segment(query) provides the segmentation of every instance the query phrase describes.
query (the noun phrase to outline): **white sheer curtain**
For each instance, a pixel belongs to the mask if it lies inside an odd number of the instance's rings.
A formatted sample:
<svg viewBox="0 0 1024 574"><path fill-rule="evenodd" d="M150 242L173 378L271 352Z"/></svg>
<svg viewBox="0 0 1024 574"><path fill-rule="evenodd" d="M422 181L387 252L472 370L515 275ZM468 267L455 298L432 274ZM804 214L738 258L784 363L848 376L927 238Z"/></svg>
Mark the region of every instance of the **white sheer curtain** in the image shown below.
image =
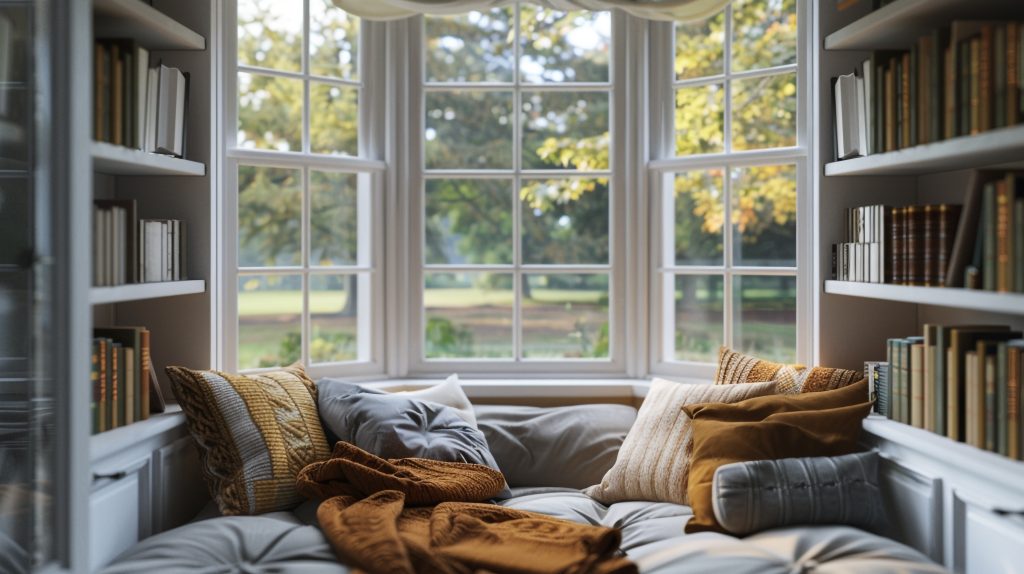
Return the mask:
<svg viewBox="0 0 1024 574"><path fill-rule="evenodd" d="M730 0L530 0L535 3L559 10L585 9L590 10L604 10L619 8L633 15L656 20L689 21L710 17L721 10ZM333 0L334 4L351 14L370 20L386 20L399 19L418 14L456 14L510 4L514 0Z"/></svg>

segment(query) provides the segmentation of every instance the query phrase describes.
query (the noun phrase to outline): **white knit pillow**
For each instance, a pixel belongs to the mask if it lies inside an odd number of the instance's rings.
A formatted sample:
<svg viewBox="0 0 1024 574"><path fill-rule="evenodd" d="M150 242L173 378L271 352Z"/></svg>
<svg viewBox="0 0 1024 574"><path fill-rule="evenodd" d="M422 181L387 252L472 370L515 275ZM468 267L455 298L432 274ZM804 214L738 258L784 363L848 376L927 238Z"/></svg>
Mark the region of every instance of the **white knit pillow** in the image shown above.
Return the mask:
<svg viewBox="0 0 1024 574"><path fill-rule="evenodd" d="M682 412L683 406L702 403L732 403L755 397L774 394L776 385L774 381L736 385L684 384L655 378L619 451L614 465L605 475L600 484L585 489L584 493L604 504L632 500L688 504L687 485L690 464L688 447L692 439L692 431L689 417Z"/></svg>
<svg viewBox="0 0 1024 574"><path fill-rule="evenodd" d="M423 401L438 403L453 408L459 416L473 427L478 428L473 406L465 393L462 389L457 374L453 374L442 383L420 390L392 392L392 394L401 395L407 398Z"/></svg>

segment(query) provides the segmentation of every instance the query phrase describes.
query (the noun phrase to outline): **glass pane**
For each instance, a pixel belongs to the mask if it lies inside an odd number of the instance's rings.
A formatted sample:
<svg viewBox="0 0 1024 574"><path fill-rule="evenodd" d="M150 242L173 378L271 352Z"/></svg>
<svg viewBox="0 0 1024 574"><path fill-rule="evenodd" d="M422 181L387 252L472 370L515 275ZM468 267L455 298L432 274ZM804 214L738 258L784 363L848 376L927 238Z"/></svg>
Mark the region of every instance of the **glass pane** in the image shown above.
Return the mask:
<svg viewBox="0 0 1024 574"><path fill-rule="evenodd" d="M796 145L796 123L797 101L796 78L795 74L781 75L732 81L732 146L735 151L755 149L790 146Z"/></svg>
<svg viewBox="0 0 1024 574"><path fill-rule="evenodd" d="M733 347L744 353L779 362L794 362L796 357L796 276L736 276L733 285Z"/></svg>
<svg viewBox="0 0 1024 574"><path fill-rule="evenodd" d="M512 168L513 124L513 98L511 92L428 92L426 96L426 112L425 145L426 165L427 169L489 169Z"/></svg>
<svg viewBox="0 0 1024 574"><path fill-rule="evenodd" d="M796 167L791 165L736 168L732 170L732 192L733 202L732 217L734 253L734 264L740 266L796 266L796 192Z"/></svg>
<svg viewBox="0 0 1024 574"><path fill-rule="evenodd" d="M739 71L769 67L796 63L797 23L796 0L734 0L732 4L734 36L733 47L733 71Z"/></svg>
<svg viewBox="0 0 1024 574"><path fill-rule="evenodd" d="M237 8L238 16L238 64L256 66L280 70L300 72L302 64L302 44L303 12L300 5L297 10L294 0L238 0Z"/></svg>
<svg viewBox="0 0 1024 574"><path fill-rule="evenodd" d="M264 368L289 365L301 359L301 320L303 300L301 275L246 275L238 277L238 369Z"/></svg>
<svg viewBox="0 0 1024 574"><path fill-rule="evenodd" d="M31 259L31 246L32 242L31 229L27 223L32 220L33 213L31 207L30 190L28 184L28 177L22 178L0 178L0 265L22 265Z"/></svg>
<svg viewBox="0 0 1024 574"><path fill-rule="evenodd" d="M724 150L724 89L722 84L713 84L706 86L676 89L675 129L676 155L683 156L695 154L720 152Z"/></svg>
<svg viewBox="0 0 1024 574"><path fill-rule="evenodd" d="M310 171L310 266L337 266L358 264L359 230L359 200L358 175L346 173Z"/></svg>
<svg viewBox="0 0 1024 574"><path fill-rule="evenodd" d="M522 234L523 262L527 264L607 264L609 259L609 197L608 182L607 178L589 179L574 179L525 181L520 193L522 208Z"/></svg>
<svg viewBox="0 0 1024 574"><path fill-rule="evenodd" d="M323 363L359 360L359 296L369 296L368 275L326 275L316 274L309 277L309 306L311 329L309 355L311 363Z"/></svg>
<svg viewBox="0 0 1024 574"><path fill-rule="evenodd" d="M548 169L606 170L609 166L609 95L605 93L578 93L522 92L523 115L523 169Z"/></svg>
<svg viewBox="0 0 1024 574"><path fill-rule="evenodd" d="M676 275L672 285L672 276L666 276L666 284L673 294L675 316L674 339L674 359L681 361L712 363L716 361L718 349L724 343L723 322L724 282L723 276Z"/></svg>
<svg viewBox="0 0 1024 574"><path fill-rule="evenodd" d="M358 155L359 88L322 83L312 81L310 85L310 124L311 152L316 153Z"/></svg>
<svg viewBox="0 0 1024 574"><path fill-rule="evenodd" d="M360 28L360 20L335 6L331 0L310 0L310 20L309 24L310 36L309 48L310 52L309 64L311 74L354 80L358 78L358 63ZM300 6L293 5L296 10Z"/></svg>
<svg viewBox="0 0 1024 574"><path fill-rule="evenodd" d="M424 302L425 312L424 352L427 359L448 358L511 358L513 354L513 306L514 296L512 275L507 273L439 273L429 272L425 274Z"/></svg>
<svg viewBox="0 0 1024 574"><path fill-rule="evenodd" d="M675 27L675 72L677 79L681 80L723 74L724 70L725 15L724 12L706 20L692 23L677 23Z"/></svg>
<svg viewBox="0 0 1024 574"><path fill-rule="evenodd" d="M686 172L677 174L674 183L674 202L675 224L674 248L675 265L723 265L725 209L723 192L724 188L724 170L720 169Z"/></svg>
<svg viewBox="0 0 1024 574"><path fill-rule="evenodd" d="M511 264L513 256L513 184L511 179L489 180L474 179L454 180L431 180L426 181L425 216L425 261L429 264Z"/></svg>
<svg viewBox="0 0 1024 574"><path fill-rule="evenodd" d="M609 357L609 278L607 274L529 274L522 277L522 336L523 354L524 358L547 359L562 358L605 359Z"/></svg>
<svg viewBox="0 0 1024 574"><path fill-rule="evenodd" d="M445 17L425 17L426 59L426 77L429 82L455 81L460 82L512 82L514 78L514 7L505 7L483 12L474 11L464 15Z"/></svg>
<svg viewBox="0 0 1024 574"><path fill-rule="evenodd" d="M263 267L301 265L301 241L302 171L297 169L238 166L238 228L239 238L238 261L240 267Z"/></svg>
<svg viewBox="0 0 1024 574"><path fill-rule="evenodd" d="M569 11L565 12L524 4L520 9L522 52L520 59L521 77L526 82L609 82L609 67L611 36L611 16L609 12Z"/></svg>
<svg viewBox="0 0 1024 574"><path fill-rule="evenodd" d="M237 142L239 147L247 148L270 149L280 151L302 151L302 118L303 84L302 80L239 72L238 77L238 127Z"/></svg>

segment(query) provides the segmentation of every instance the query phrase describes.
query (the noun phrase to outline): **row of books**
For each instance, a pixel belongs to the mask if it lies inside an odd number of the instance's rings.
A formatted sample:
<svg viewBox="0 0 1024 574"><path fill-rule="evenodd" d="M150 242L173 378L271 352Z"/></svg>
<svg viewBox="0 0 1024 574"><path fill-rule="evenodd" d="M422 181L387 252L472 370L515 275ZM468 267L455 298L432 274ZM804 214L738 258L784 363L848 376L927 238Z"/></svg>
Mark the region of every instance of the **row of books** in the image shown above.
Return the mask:
<svg viewBox="0 0 1024 574"><path fill-rule="evenodd" d="M842 159L896 150L946 139L974 134L1019 123L1024 109L1024 93L1020 86L1024 71L1024 22L955 21L920 38L909 51L877 51L852 73L833 79L834 114L837 158Z"/></svg>
<svg viewBox="0 0 1024 574"><path fill-rule="evenodd" d="M92 399L91 404L92 434L99 433L147 419L152 412L163 412L165 405L157 380L150 353L150 331L141 327L109 327L95 329L92 343L91 370Z"/></svg>
<svg viewBox="0 0 1024 574"><path fill-rule="evenodd" d="M889 418L1015 459L1024 459L1024 427L1021 385L1024 378L1024 340L1020 331L997 325L947 326L926 324L922 336L888 339L887 364L869 363L866 367L868 377L874 377L878 411ZM888 371L880 378L879 370Z"/></svg>
<svg viewBox="0 0 1024 574"><path fill-rule="evenodd" d="M94 51L94 139L146 151L183 157L185 152L189 75L178 69L159 64L151 65L150 55L147 49L130 40L96 40Z"/></svg>
<svg viewBox="0 0 1024 574"><path fill-rule="evenodd" d="M98 286L112 286L121 284L183 280L187 278L187 256L186 225L184 221L171 219L138 219L135 200L95 200L93 215L93 285Z"/></svg>
<svg viewBox="0 0 1024 574"><path fill-rule="evenodd" d="M944 285L961 214L961 205L939 204L895 207L884 205L862 206L846 210L845 242L833 245L833 275L837 280L877 283L934 286Z"/></svg>
<svg viewBox="0 0 1024 574"><path fill-rule="evenodd" d="M975 238L966 244L953 271L955 275L950 278L950 286L961 286L969 288L1003 292L1024 292L1024 178L1014 173L982 172L977 174L977 180L971 187L965 203L966 236Z"/></svg>

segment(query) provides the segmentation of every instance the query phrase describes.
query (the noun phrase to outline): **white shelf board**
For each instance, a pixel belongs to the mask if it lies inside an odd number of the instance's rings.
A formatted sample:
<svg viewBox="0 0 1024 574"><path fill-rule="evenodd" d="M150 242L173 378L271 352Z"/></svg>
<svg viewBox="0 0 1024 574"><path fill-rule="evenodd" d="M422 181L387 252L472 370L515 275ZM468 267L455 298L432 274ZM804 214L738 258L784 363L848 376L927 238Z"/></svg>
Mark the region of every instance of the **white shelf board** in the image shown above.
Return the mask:
<svg viewBox="0 0 1024 574"><path fill-rule="evenodd" d="M94 24L95 35L99 38L132 38L144 47L153 50L205 50L206 42L204 37L156 9L141 0L93 0Z"/></svg>
<svg viewBox="0 0 1024 574"><path fill-rule="evenodd" d="M202 176L206 174L206 166L202 163L159 154L151 153L103 142L92 142L91 151L93 162L93 170L97 172L115 175L169 175Z"/></svg>
<svg viewBox="0 0 1024 574"><path fill-rule="evenodd" d="M1002 20L1024 16L1024 3L1014 0L898 0L889 5L874 11L845 27L827 36L825 40L825 50L906 50L915 44L919 38L937 28L948 26L951 21L957 19L976 20L990 18Z"/></svg>
<svg viewBox="0 0 1024 574"><path fill-rule="evenodd" d="M185 424L185 416L178 404L169 403L164 413L152 413L148 419L90 436L90 461L97 461L119 453L133 445L177 428Z"/></svg>
<svg viewBox="0 0 1024 574"><path fill-rule="evenodd" d="M939 306L1016 315L1024 315L1024 294L1016 293L1005 293L957 288L927 287L879 284L830 280L825 282L825 293L838 295Z"/></svg>
<svg viewBox="0 0 1024 574"><path fill-rule="evenodd" d="M858 158L828 163L825 167L825 176L886 175L915 175L975 168L1016 169L1024 168L1024 125L1018 125L969 136L959 137L895 151L876 154Z"/></svg>
<svg viewBox="0 0 1024 574"><path fill-rule="evenodd" d="M176 281L128 284L108 287L92 287L90 291L90 303L94 305L118 303L123 302L202 293L206 290L205 280L183 280Z"/></svg>

